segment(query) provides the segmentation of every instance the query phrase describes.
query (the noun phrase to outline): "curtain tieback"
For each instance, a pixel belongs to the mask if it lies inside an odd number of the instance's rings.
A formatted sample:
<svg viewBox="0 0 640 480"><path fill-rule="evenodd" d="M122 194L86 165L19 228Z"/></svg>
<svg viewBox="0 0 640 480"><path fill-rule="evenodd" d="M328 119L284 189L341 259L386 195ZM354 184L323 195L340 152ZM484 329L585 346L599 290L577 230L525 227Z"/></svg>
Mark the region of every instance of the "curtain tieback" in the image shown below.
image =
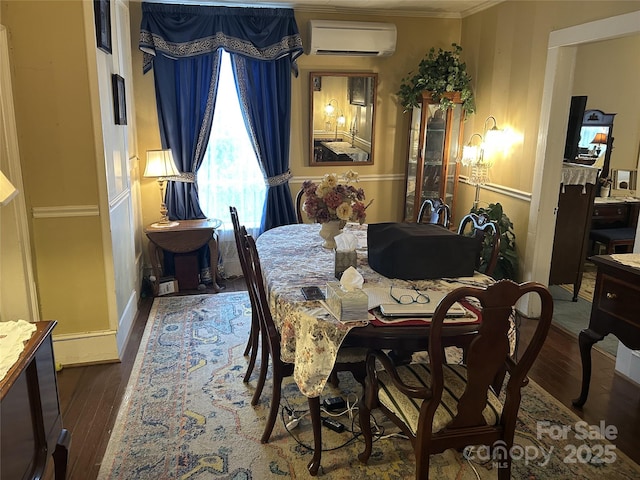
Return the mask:
<svg viewBox="0 0 640 480"><path fill-rule="evenodd" d="M279 175L271 177L267 177L265 182L266 186L271 187L279 186L288 182L293 176L289 169L288 171Z"/></svg>
<svg viewBox="0 0 640 480"><path fill-rule="evenodd" d="M195 174L191 172L181 172L180 175L174 176L165 177L167 180L176 182L191 183L196 183L196 174Z"/></svg>

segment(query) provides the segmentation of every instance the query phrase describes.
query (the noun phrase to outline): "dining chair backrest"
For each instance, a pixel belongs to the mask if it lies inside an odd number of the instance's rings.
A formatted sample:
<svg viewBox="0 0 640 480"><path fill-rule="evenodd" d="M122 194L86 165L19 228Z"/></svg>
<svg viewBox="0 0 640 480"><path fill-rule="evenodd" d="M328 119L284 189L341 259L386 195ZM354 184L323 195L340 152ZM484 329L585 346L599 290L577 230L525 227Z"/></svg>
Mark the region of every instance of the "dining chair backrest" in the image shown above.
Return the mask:
<svg viewBox="0 0 640 480"><path fill-rule="evenodd" d="M493 221L485 214L468 213L461 221L458 230L458 235L465 235L473 237L478 241L478 256L476 264L476 269L481 271L487 275L492 276L498 261L500 250L500 231L497 223Z"/></svg>
<svg viewBox="0 0 640 480"><path fill-rule="evenodd" d="M371 453L372 437L369 417L371 408L380 408L411 440L416 458L416 479L428 479L429 456L447 449L460 449L472 444L496 446L501 444L507 453L513 444L522 388L528 383L527 374L540 351L550 328L553 310L553 299L546 286L533 282L519 284L510 280L502 280L485 288L461 287L447 294L435 310L429 329L429 362L395 365L383 351L373 351L367 359L367 385L360 419L365 442L365 449L359 458L366 463ZM464 364L447 364L443 349L443 338L448 341L445 323L449 309L457 302L467 302L471 300L479 309L481 320L478 330L469 346ZM513 308L522 296L535 296L540 300L541 310L531 339L518 361L511 356L509 333ZM502 462L498 470L498 479L510 479L510 461ZM501 396L506 372L510 373Z"/></svg>
<svg viewBox="0 0 640 480"><path fill-rule="evenodd" d="M304 191L302 187L296 194L295 203L295 209L296 213L297 221L300 224L304 223L303 216Z"/></svg>
<svg viewBox="0 0 640 480"><path fill-rule="evenodd" d="M450 224L451 213L450 208L441 198L437 199L428 199L424 200L420 208L417 219L417 223L421 223L438 224L444 226L445 228L449 228Z"/></svg>
<svg viewBox="0 0 640 480"><path fill-rule="evenodd" d="M257 357L257 353L260 330L260 325L258 315L258 301L253 291L249 285L250 277L250 273L248 269L246 252L243 246L243 238L247 233L245 227L240 224L237 209L233 206L229 206L230 214L232 222L237 251L241 268L247 289L251 305L252 317L248 341L244 351L245 356L250 354L250 360L243 381L248 382L253 371ZM253 405L257 402L258 398L253 399Z"/></svg>

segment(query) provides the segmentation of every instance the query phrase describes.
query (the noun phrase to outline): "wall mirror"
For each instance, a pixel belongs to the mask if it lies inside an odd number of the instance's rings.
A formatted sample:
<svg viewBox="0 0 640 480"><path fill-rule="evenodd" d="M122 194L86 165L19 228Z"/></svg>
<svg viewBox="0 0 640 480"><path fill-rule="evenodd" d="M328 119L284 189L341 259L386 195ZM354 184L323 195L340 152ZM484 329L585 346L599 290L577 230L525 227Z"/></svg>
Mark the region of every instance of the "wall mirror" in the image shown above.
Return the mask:
<svg viewBox="0 0 640 480"><path fill-rule="evenodd" d="M612 184L614 189L623 190L636 190L637 186L637 170L626 170L612 169L611 172Z"/></svg>
<svg viewBox="0 0 640 480"><path fill-rule="evenodd" d="M310 165L315 166L365 164L370 166L374 160L374 128L377 93L377 73L311 72L309 84L310 96Z"/></svg>
<svg viewBox="0 0 640 480"><path fill-rule="evenodd" d="M613 142L613 123L615 114L607 114L599 110L586 110L583 117L578 144L578 148L576 160L580 163L589 164L601 168L601 176L605 177L608 176Z"/></svg>

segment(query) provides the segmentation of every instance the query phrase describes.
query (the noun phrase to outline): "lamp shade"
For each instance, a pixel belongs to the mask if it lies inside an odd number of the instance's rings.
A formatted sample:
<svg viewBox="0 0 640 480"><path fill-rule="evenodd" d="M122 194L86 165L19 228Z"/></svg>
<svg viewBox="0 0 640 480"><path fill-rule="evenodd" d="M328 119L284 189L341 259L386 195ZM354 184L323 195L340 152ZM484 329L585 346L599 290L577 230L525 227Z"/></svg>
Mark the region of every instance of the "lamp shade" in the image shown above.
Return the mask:
<svg viewBox="0 0 640 480"><path fill-rule="evenodd" d="M4 206L9 203L18 192L5 175L0 171L0 206Z"/></svg>
<svg viewBox="0 0 640 480"><path fill-rule="evenodd" d="M180 174L176 166L170 149L164 150L151 150L147 151L147 160L143 177L162 177L179 176Z"/></svg>
<svg viewBox="0 0 640 480"><path fill-rule="evenodd" d="M608 134L600 132L602 133L597 133L594 138L591 142L591 144L606 144L607 142L607 135Z"/></svg>

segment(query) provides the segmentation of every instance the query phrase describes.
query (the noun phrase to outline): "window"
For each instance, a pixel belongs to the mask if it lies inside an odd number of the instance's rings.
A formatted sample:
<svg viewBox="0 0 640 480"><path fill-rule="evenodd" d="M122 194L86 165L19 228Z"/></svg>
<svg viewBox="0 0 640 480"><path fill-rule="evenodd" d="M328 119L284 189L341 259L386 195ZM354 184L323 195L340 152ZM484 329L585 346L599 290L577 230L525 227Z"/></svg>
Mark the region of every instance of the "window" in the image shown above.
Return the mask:
<svg viewBox="0 0 640 480"><path fill-rule="evenodd" d="M218 232L223 266L221 270L225 276L241 275L229 212L229 206L235 206L238 210L241 224L245 226L250 234L256 236L257 230L260 226L264 203L266 189L263 176L250 139L246 130L239 103L229 54L223 50L216 105L210 138L203 162L197 174L198 189L201 208L207 217L223 220L223 227Z"/></svg>

